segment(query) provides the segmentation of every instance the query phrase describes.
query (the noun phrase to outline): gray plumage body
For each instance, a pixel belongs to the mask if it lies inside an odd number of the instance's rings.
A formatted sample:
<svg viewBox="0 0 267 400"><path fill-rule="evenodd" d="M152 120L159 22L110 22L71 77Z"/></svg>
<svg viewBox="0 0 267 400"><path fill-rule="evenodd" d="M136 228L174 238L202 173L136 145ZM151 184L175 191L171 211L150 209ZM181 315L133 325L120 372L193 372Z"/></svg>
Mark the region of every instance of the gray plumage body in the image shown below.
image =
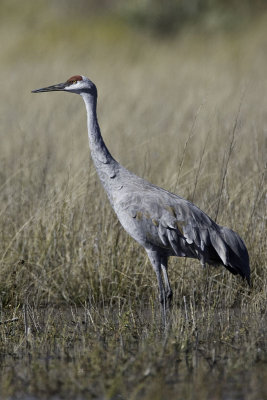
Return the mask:
<svg viewBox="0 0 267 400"><path fill-rule="evenodd" d="M188 257L198 259L203 266L207 263L213 265L224 265L232 274L239 274L250 283L250 273L248 252L244 243L237 233L226 227L218 225L207 215L192 203L178 196L152 184L130 172L122 166L112 157L105 144L101 135L97 119L96 107L97 103L97 91L95 86L88 78L81 76L74 76L64 83L41 89L33 92L40 92L56 90L62 90L76 93L81 95L85 103L87 112L88 134L91 153L97 172L114 210L124 229L146 250L157 276L161 303L165 305L173 297L167 273L168 256ZM165 284L163 285L162 274Z"/></svg>

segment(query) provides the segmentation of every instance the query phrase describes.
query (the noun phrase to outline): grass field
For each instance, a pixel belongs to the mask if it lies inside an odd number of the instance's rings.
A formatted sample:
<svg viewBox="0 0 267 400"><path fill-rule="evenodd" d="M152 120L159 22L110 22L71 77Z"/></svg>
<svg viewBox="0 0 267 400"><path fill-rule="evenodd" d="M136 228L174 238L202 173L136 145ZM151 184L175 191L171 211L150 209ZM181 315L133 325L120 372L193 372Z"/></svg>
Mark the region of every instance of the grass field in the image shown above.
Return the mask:
<svg viewBox="0 0 267 400"><path fill-rule="evenodd" d="M219 31L184 29L177 35L162 39L131 28L120 19L106 15L89 19L70 10L62 13L49 2L36 1L28 7L15 1L2 4L0 30L1 34L0 183L0 399L177 399L264 399L267 389L266 292L266 203L267 63L267 16L263 14L240 29ZM205 272L195 260L170 259L169 271L175 298L166 329L162 329L158 310L156 278L144 251L121 228L98 181L90 156L87 137L85 108L80 98L62 93L33 95L30 90L64 81L73 74L87 75L97 84L99 96L98 115L103 136L113 156L129 169L154 183L193 201L219 223L235 229L245 241L250 255L252 288L222 268L208 267Z"/></svg>

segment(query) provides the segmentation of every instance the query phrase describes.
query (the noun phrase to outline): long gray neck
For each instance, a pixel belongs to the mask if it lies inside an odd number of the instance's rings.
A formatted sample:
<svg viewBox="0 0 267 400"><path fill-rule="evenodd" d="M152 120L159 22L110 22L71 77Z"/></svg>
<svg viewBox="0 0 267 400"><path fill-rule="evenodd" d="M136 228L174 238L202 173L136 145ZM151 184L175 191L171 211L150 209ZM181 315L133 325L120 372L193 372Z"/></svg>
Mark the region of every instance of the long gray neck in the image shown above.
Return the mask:
<svg viewBox="0 0 267 400"><path fill-rule="evenodd" d="M97 119L97 114L96 110L97 104L97 98L89 93L80 93L85 103L87 113L88 135L92 158L96 168L97 172L102 183L111 201L110 195L112 190L112 181L116 176L119 166L117 162L111 155L105 144L101 134Z"/></svg>

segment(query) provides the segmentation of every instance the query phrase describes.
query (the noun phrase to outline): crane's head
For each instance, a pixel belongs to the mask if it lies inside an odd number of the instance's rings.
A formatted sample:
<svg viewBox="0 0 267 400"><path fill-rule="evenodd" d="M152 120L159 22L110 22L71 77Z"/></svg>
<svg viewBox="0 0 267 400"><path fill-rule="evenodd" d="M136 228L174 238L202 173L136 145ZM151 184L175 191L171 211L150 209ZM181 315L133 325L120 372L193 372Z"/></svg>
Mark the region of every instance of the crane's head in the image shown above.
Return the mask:
<svg viewBox="0 0 267 400"><path fill-rule="evenodd" d="M32 93L48 92L53 91L64 91L72 93L74 93L82 95L83 93L87 93L95 97L97 97L97 91L96 87L92 81L91 81L86 77L80 75L76 75L71 77L65 82L42 88L36 90L32 90Z"/></svg>

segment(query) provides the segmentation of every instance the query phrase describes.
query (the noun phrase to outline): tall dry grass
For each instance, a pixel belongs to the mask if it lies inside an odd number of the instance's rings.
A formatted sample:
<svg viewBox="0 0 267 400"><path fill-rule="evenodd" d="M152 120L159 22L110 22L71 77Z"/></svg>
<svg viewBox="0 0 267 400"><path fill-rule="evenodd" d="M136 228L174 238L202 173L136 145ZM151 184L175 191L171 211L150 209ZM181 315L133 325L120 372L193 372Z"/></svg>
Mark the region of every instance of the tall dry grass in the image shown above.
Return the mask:
<svg viewBox="0 0 267 400"><path fill-rule="evenodd" d="M9 32L3 20L1 26L3 42L1 76L0 235L0 318L2 366L1 396L18 394L30 383L30 394L43 397L48 389L50 394L60 393L63 397L79 395L112 398L119 393L131 393L131 398L162 398L167 392L171 396L179 390L186 399L198 392L211 399L210 386L218 398L223 395L223 387L213 384L221 379L226 383L236 371L240 383L245 376L253 394L263 381L266 356L265 325L266 309L266 88L266 22L264 18L242 32L209 35L186 32L166 42L136 34L123 25L105 22L68 21L46 20L43 13L33 31L15 21ZM121 228L98 181L89 153L84 106L80 98L61 93L34 95L30 93L32 89L59 82L78 72L88 76L97 84L99 92L98 116L103 136L114 157L135 173L194 202L219 223L235 229L245 241L250 255L252 288L222 268L208 268L204 273L196 261L173 258L170 263L170 278L174 291L174 305L167 334L162 336L158 324L156 279L144 252ZM92 386L88 393L88 375ZM67 376L61 373L66 368Z"/></svg>
<svg viewBox="0 0 267 400"><path fill-rule="evenodd" d="M26 294L41 302L77 300L111 298L125 295L148 298L153 295L154 277L143 250L125 234L111 211L90 160L87 142L85 110L79 98L62 94L31 95L30 89L66 79L68 75L81 72L90 76L99 87L99 120L105 140L113 155L125 166L156 184L192 200L219 223L229 226L244 238L250 252L253 287L251 295L265 292L264 259L266 254L264 193L265 189L265 94L263 60L255 60L254 70L250 67L255 53L253 44L248 55L246 39L238 37L235 44L226 39L214 38L197 47L189 36L168 45L150 42L143 45L133 64L130 54L123 54L123 64L119 69L119 57L108 53L109 66L91 54L88 72L86 57L77 57L71 66L67 64L68 52L58 55L48 71L48 61L32 61L32 74L25 75L29 64L24 67L13 65L13 79L3 82L1 181L1 288L3 302L15 304L23 301ZM181 302L181 294L187 294L197 285L202 293L206 280L197 262L176 260L171 261L170 271L177 303ZM211 284L234 303L242 286L241 281L220 269L209 269ZM262 38L259 33L253 40L258 43ZM237 61L247 58L245 65ZM193 47L188 54L189 43Z"/></svg>

